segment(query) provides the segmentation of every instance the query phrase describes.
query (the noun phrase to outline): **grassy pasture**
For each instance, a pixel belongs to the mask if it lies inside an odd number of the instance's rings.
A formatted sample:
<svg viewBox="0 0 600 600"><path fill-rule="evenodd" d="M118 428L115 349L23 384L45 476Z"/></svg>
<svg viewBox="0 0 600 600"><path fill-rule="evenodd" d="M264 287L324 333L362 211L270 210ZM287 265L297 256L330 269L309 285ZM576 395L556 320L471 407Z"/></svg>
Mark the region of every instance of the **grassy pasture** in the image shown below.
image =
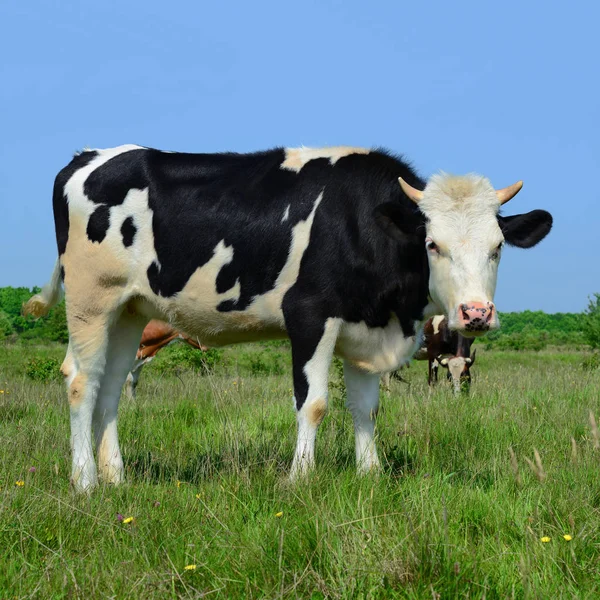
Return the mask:
<svg viewBox="0 0 600 600"><path fill-rule="evenodd" d="M583 370L583 353L508 353L478 351L471 395L456 398L444 383L432 392L427 389L424 363L416 363L403 374L410 383L393 382L390 394L384 394L378 423L379 451L386 468L380 477L356 478L351 418L343 406L343 390L336 365L332 368L330 411L318 434L316 471L307 481L291 486L286 477L294 450L295 428L288 356L281 356L277 374L260 374L250 348L226 349L221 365L205 377L184 370L172 376L159 369L172 347L143 373L136 402L121 400L120 435L128 482L119 488L101 487L90 497L75 497L68 483L70 468L68 411L62 381L36 382L25 375L31 358L63 358L64 347L0 346L0 598L552 598L600 598L600 440L590 421L590 409L600 421L600 370ZM270 347L270 354L286 351Z"/></svg>

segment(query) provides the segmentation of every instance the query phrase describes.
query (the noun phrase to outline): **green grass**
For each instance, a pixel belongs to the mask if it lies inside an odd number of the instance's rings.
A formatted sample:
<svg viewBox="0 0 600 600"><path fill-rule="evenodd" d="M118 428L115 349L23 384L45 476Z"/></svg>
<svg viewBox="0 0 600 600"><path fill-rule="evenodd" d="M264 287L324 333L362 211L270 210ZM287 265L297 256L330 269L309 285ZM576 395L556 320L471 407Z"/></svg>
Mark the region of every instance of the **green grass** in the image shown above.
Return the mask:
<svg viewBox="0 0 600 600"><path fill-rule="evenodd" d="M422 362L403 372L411 385L393 381L390 395L383 394L378 426L379 450L386 469L380 477L356 477L351 419L344 407L338 369L333 367L329 413L317 439L317 471L306 481L293 486L286 480L296 440L288 357L272 358L286 349L274 346L225 350L222 364L206 377L182 370L170 375L157 362L142 375L136 402L121 401L120 436L128 480L122 487L100 487L89 497L77 497L70 488L69 424L66 397L61 381L38 382L25 375L31 359L62 358L64 347L0 347L0 498L0 598L473 598L600 598L600 453L588 418L591 409L600 421L600 370L582 370L583 354L478 352L471 395L454 398L445 382L429 392ZM268 360L282 366L284 374L258 375L254 352L267 352ZM535 466L534 449L539 452L544 474ZM135 518L129 525L117 520L117 514Z"/></svg>

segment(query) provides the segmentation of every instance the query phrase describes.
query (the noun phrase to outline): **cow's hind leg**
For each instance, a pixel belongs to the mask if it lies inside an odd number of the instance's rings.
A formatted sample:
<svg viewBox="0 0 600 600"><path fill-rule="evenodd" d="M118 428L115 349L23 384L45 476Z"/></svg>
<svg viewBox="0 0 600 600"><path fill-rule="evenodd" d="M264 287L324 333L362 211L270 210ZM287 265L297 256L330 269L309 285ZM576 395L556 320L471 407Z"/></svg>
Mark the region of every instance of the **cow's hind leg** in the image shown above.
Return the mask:
<svg viewBox="0 0 600 600"><path fill-rule="evenodd" d="M71 481L77 491L87 491L97 484L97 475L92 446L92 418L105 367L108 337L109 315L101 314L91 315L76 311L67 304L67 319L69 324L70 340L66 358L61 368L66 380L70 410L72 463Z"/></svg>
<svg viewBox="0 0 600 600"><path fill-rule="evenodd" d="M379 406L379 375L365 372L358 369L348 362L344 360L344 373L347 395L347 406L351 412L354 424L355 434L356 463L358 472L362 473L370 471L379 470L380 466L374 439L375 421Z"/></svg>
<svg viewBox="0 0 600 600"><path fill-rule="evenodd" d="M106 364L93 414L93 419L98 465L101 479L106 483L117 484L122 482L124 474L123 463L118 441L117 426L117 414L121 390L133 364L143 331L148 320L138 315L132 315L125 309L122 314L109 330Z"/></svg>
<svg viewBox="0 0 600 600"><path fill-rule="evenodd" d="M296 449L291 470L291 478L294 479L308 472L314 466L314 451L316 432L326 413L329 369L340 325L339 320L329 318L325 324L307 321L302 323L295 322L287 324L292 346L295 403L296 407L298 428Z"/></svg>

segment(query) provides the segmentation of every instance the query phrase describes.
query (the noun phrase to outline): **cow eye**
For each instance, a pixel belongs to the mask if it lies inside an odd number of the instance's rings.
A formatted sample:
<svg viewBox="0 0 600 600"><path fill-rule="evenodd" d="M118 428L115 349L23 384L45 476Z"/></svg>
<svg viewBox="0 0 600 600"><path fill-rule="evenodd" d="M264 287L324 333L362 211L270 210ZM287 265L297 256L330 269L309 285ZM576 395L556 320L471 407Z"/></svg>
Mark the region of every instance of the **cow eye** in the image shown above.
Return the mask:
<svg viewBox="0 0 600 600"><path fill-rule="evenodd" d="M426 241L426 247L430 252L439 254L439 248L435 242L429 238L427 238Z"/></svg>
<svg viewBox="0 0 600 600"><path fill-rule="evenodd" d="M503 242L502 241L492 253L490 256L491 260L498 260L500 256L500 252L501 252L503 246Z"/></svg>

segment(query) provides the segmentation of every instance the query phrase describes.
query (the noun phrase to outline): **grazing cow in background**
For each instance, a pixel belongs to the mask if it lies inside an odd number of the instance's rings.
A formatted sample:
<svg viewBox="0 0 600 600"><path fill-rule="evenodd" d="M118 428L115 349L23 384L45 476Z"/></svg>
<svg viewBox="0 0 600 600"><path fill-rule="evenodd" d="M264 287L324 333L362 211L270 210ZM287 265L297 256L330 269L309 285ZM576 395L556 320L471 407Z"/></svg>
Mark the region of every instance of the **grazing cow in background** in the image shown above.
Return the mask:
<svg viewBox="0 0 600 600"><path fill-rule="evenodd" d="M429 364L428 382L430 386L437 381L439 364L448 369L448 378L452 383L455 394L459 392L463 384L468 389L471 383L470 368L475 361L476 350L471 357L470 349L475 338L467 338L457 332L449 329L446 317L442 315L437 315L426 322L424 329L424 344L423 349Z"/></svg>
<svg viewBox="0 0 600 600"><path fill-rule="evenodd" d="M134 363L132 368L126 379L125 390L126 394L129 398L134 399L138 382L143 366L151 361L161 349L174 342L180 340L199 350L204 351L208 349L196 340L176 330L171 326L163 321L152 319L144 329L139 347L137 351Z"/></svg>
<svg viewBox="0 0 600 600"><path fill-rule="evenodd" d="M449 330L446 318L442 314L431 318L425 323L423 345L413 356L413 360L428 360L429 367L428 378L428 384L432 385L437 382L439 364L448 369L448 379L452 382L455 393L459 392L463 385L467 387L471 384L470 369L475 360L475 350L470 357L470 348L474 340L473 338L466 338L457 332ZM399 375L397 371L391 373L387 373L382 376L382 382L385 389L389 391L389 384L392 376L404 381Z"/></svg>
<svg viewBox="0 0 600 600"><path fill-rule="evenodd" d="M78 491L88 490L98 482L91 435L94 429L100 475L106 482L119 483L125 474L117 434L117 410L121 389L133 362L144 327L153 318L168 320L173 326L209 346L290 337L297 422L297 440L291 475L296 478L313 467L316 431L327 411L328 371L334 352L344 359L347 401L354 422L357 469L362 472L380 467L373 434L379 402L379 374L405 364L420 346L424 321L433 314L447 314L449 327L471 338L499 326L493 299L503 243L528 248L538 243L551 230L552 216L543 209L508 217L498 215L500 207L519 192L522 182L496 191L484 176L434 175L426 184L404 161L383 151L347 147L278 149L252 154L195 154L167 152L132 145L80 152L56 177L53 198L58 257L51 281L23 307L26 314L42 315L59 300L63 281L70 340L63 368L71 410L72 480Z"/></svg>

